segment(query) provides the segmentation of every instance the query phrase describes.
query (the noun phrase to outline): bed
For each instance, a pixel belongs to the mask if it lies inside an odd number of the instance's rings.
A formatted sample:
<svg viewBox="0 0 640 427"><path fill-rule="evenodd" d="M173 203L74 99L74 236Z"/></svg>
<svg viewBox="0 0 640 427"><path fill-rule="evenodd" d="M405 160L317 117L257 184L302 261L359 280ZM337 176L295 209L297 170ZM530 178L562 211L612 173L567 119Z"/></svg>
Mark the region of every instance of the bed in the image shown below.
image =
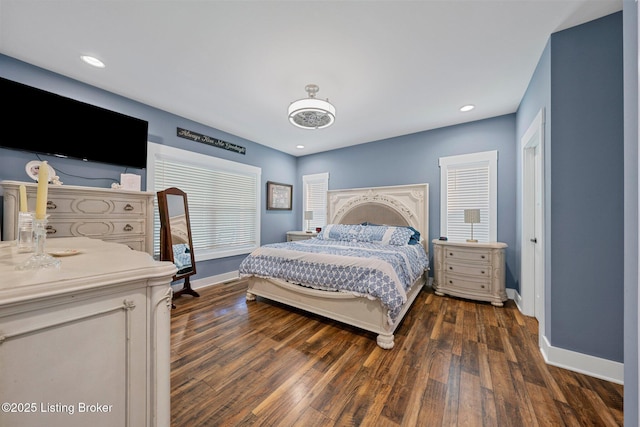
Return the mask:
<svg viewBox="0 0 640 427"><path fill-rule="evenodd" d="M246 299L253 302L258 296L366 330L377 334L376 342L382 349L391 349L394 345L394 333L428 279L428 184L406 185L328 191L328 224L314 239L265 245L252 252L240 265L240 278L246 278L248 283ZM332 288L339 275L343 288L339 290ZM322 281L331 276L331 283ZM402 243L408 235L408 243Z"/></svg>

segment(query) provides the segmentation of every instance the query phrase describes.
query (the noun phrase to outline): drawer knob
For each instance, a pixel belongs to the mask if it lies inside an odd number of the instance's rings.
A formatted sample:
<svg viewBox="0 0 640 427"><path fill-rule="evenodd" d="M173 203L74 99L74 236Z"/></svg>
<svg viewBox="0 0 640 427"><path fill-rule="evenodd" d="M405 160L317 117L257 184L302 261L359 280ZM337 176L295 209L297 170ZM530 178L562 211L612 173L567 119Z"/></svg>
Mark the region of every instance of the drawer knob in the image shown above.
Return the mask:
<svg viewBox="0 0 640 427"><path fill-rule="evenodd" d="M48 235L57 233L57 230L50 225L47 225L46 228L46 234Z"/></svg>
<svg viewBox="0 0 640 427"><path fill-rule="evenodd" d="M481 285L481 288L484 289L485 287L485 285Z"/></svg>
<svg viewBox="0 0 640 427"><path fill-rule="evenodd" d="M134 210L134 207L128 203L126 203L128 204L124 206L124 210L126 211L130 211Z"/></svg>
<svg viewBox="0 0 640 427"><path fill-rule="evenodd" d="M481 271L481 274L485 274L485 271Z"/></svg>
<svg viewBox="0 0 640 427"><path fill-rule="evenodd" d="M481 255L481 259L485 259L485 255Z"/></svg>
<svg viewBox="0 0 640 427"><path fill-rule="evenodd" d="M453 252L452 254L450 251L449 256L453 256Z"/></svg>
<svg viewBox="0 0 640 427"><path fill-rule="evenodd" d="M448 281L450 282L448 283L453 284L453 281L451 280Z"/></svg>
<svg viewBox="0 0 640 427"><path fill-rule="evenodd" d="M449 270L453 270L454 269L450 266L449 265Z"/></svg>
<svg viewBox="0 0 640 427"><path fill-rule="evenodd" d="M46 208L48 210L53 210L57 208L57 205L52 201L47 201Z"/></svg>
<svg viewBox="0 0 640 427"><path fill-rule="evenodd" d="M123 229L125 230L123 231L132 231L133 229L133 228L130 224L126 224Z"/></svg>

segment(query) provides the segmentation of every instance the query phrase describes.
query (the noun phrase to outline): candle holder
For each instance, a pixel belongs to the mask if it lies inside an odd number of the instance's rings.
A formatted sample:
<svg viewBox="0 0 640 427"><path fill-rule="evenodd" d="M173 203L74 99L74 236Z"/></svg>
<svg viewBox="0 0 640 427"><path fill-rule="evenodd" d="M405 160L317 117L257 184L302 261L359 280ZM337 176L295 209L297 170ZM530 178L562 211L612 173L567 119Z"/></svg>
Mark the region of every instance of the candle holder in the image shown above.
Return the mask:
<svg viewBox="0 0 640 427"><path fill-rule="evenodd" d="M34 212L19 212L18 221L18 231L17 248L18 252L34 252L33 224Z"/></svg>
<svg viewBox="0 0 640 427"><path fill-rule="evenodd" d="M27 270L51 268L59 268L61 261L49 255L45 252L46 236L46 229L47 219L33 219L33 234L35 253L24 263L16 267L17 270Z"/></svg>

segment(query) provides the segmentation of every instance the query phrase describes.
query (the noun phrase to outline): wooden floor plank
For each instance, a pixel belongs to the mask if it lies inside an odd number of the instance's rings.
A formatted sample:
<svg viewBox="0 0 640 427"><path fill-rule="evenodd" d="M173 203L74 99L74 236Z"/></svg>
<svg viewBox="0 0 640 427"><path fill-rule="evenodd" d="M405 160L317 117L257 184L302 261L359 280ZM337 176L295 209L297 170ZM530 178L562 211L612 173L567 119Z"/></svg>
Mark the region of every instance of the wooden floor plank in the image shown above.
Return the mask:
<svg viewBox="0 0 640 427"><path fill-rule="evenodd" d="M605 426L623 426L623 386L547 365L539 351L536 320L520 313L512 300L503 307L456 298L436 296L430 288L423 289L397 331L393 350L384 350L377 346L375 334L266 300L245 301L246 284L237 281L200 289L200 298L185 296L176 299L171 321L171 427L298 426L370 426L381 427L420 426Z"/></svg>

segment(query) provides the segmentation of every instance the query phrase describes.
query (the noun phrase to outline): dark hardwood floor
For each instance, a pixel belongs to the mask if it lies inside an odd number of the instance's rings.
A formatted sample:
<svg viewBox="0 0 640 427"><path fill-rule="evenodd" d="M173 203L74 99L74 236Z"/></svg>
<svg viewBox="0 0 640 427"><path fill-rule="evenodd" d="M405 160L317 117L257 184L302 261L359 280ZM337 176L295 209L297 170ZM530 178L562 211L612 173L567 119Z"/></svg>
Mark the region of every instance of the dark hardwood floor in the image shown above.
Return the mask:
<svg viewBox="0 0 640 427"><path fill-rule="evenodd" d="M522 315L510 299L503 308L454 298L436 296L430 288L423 290L397 331L393 350L383 350L376 345L374 334L261 299L245 302L245 284L234 282L199 289L200 297L183 296L174 300L176 307L172 312L171 351L171 415L173 427L230 426L528 426L623 426L623 386L545 364L538 348L537 320Z"/></svg>

